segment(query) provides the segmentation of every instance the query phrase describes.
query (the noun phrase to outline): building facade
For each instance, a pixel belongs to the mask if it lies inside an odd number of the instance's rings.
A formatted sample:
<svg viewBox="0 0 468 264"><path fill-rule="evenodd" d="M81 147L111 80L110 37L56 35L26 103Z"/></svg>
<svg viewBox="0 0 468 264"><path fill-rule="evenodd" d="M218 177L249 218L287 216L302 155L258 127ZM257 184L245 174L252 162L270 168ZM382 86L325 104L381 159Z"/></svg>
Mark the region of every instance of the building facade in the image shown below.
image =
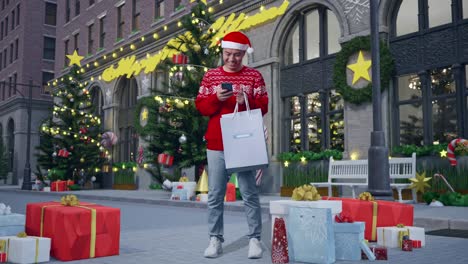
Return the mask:
<svg viewBox="0 0 468 264"><path fill-rule="evenodd" d="M34 172L36 162L34 158L35 148L39 143L38 129L41 121L49 115L52 104L52 98L47 89L47 82L54 78L56 14L56 0L37 1L19 0L1 0L0 5L0 138L7 149L9 175L5 182L9 184L22 184L27 153L28 111L29 84L31 85L32 101L31 108L32 112L31 121L31 168Z"/></svg>
<svg viewBox="0 0 468 264"><path fill-rule="evenodd" d="M353 155L366 159L372 128L372 103L356 105L345 101L335 87L333 80L336 57L343 45L356 37L370 35L369 0L273 0L253 1L207 0L218 18L244 13L249 17L265 12L272 12L269 20L262 23L252 23L245 32L250 37L255 52L247 58L248 65L259 70L264 76L270 98L269 113L263 118L270 134L268 145L272 161L268 171L263 174L262 192L278 192L281 181L281 164L275 161L275 155L286 151L335 149L343 151L345 159ZM388 45L395 63L390 85L382 92L383 125L387 145L391 147L405 144L428 145L447 142L456 137L467 138L467 110L468 48L468 0L381 0L379 7L380 34ZM89 80L88 87L101 114L105 130L115 131L119 137L118 147L114 148L113 159L117 161L132 160L139 145L143 143L135 132L133 111L138 100L149 95L149 88L160 88L168 73L154 71L147 72L135 67L133 73L122 74L118 65L128 63L132 55L141 62L158 55L172 38L182 33L176 24L182 16L189 13L192 4L190 0L170 1L152 0L90 1L67 0L58 2L57 33L55 75L60 76L67 72L66 55L76 50L85 57L82 62ZM141 171L140 176L140 188L147 188L151 179ZM370 59L370 54L364 54L365 59Z"/></svg>

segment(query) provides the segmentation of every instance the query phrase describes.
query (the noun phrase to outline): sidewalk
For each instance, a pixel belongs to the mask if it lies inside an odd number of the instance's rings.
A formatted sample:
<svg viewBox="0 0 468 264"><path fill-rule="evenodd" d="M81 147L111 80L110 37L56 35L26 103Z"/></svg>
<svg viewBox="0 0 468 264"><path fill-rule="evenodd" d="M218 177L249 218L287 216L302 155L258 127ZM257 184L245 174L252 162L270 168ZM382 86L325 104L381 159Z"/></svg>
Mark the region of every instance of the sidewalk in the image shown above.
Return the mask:
<svg viewBox="0 0 468 264"><path fill-rule="evenodd" d="M53 195L60 197L66 194L75 194L81 199L106 200L131 202L153 204L184 207L206 208L206 203L190 201L176 201L170 200L170 192L162 190L137 190L133 191L127 190L100 190L87 190L60 192L34 192L38 194ZM427 231L443 229L449 229L468 230L468 207L455 207L451 206L441 207L431 207L421 203L419 204L414 204L414 226L424 227ZM288 197L281 197L278 195L261 195L260 200L263 214L269 214L269 202L273 200L280 200L291 199ZM225 210L232 211L244 211L243 201L225 202ZM20 193L29 191L24 191L15 186L0 185L0 192L13 192Z"/></svg>

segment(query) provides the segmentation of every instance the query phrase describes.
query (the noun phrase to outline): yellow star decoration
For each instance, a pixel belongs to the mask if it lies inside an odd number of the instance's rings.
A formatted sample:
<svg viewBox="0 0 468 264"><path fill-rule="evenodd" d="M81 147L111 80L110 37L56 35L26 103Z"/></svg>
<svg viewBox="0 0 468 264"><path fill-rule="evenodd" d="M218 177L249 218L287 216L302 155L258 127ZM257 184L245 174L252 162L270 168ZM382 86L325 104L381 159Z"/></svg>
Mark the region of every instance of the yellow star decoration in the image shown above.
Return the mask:
<svg viewBox="0 0 468 264"><path fill-rule="evenodd" d="M430 187L430 186L427 182L433 177L425 177L426 175L424 171L422 174L416 173L416 178L412 178L408 179L412 182L409 188L416 189L416 192L419 192L424 193L426 187Z"/></svg>
<svg viewBox="0 0 468 264"><path fill-rule="evenodd" d="M205 4L206 5L207 5L207 1L205 0L201 0L201 2ZM196 2L196 0L192 0L189 2L193 3L191 2Z"/></svg>
<svg viewBox="0 0 468 264"><path fill-rule="evenodd" d="M447 157L447 151L446 150L442 150L441 152L440 150L440 157Z"/></svg>
<svg viewBox="0 0 468 264"><path fill-rule="evenodd" d="M144 108L141 113L141 116L142 120L147 120L148 118L148 109L146 108Z"/></svg>
<svg viewBox="0 0 468 264"><path fill-rule="evenodd" d="M79 56L76 50L75 50L72 55L65 55L69 58L70 62L69 61L69 66L71 66L75 64L80 67L81 67L81 61L84 57L83 56Z"/></svg>
<svg viewBox="0 0 468 264"><path fill-rule="evenodd" d="M372 63L371 60L365 60L362 51L359 51L358 59L357 59L356 63L352 64L350 64L346 67L348 68L354 72L352 84L354 85L361 77L366 80L370 82L371 80L369 73L369 67L370 69Z"/></svg>

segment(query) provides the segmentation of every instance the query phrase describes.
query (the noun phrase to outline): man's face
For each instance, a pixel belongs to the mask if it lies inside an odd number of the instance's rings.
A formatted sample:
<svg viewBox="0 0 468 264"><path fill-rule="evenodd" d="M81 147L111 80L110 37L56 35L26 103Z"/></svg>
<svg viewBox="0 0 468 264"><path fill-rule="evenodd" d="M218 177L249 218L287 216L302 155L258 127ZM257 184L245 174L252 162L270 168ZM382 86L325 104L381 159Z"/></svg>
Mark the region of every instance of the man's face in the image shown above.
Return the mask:
<svg viewBox="0 0 468 264"><path fill-rule="evenodd" d="M245 54L245 51L241 50L227 48L223 48L223 55L224 69L229 72L236 72L242 69L242 61Z"/></svg>

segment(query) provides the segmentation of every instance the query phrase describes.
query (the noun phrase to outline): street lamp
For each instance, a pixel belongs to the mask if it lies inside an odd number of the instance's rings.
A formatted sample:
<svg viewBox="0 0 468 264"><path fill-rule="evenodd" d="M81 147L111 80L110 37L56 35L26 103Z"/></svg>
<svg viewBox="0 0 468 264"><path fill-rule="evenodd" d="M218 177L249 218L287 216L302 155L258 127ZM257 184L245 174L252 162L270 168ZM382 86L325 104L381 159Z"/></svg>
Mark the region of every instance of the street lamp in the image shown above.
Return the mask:
<svg viewBox="0 0 468 264"><path fill-rule="evenodd" d="M31 79L28 84L14 83L13 89L19 93L25 100L26 98L22 92L15 87L18 86L25 86L29 88L28 94L27 113L28 111L27 130L27 140L26 159L23 178L23 181L21 189L24 190L32 190L31 173L30 161L31 135L31 127L32 105L32 87L42 87L33 85L33 81ZM6 82L3 80L3 87L5 87ZM13 85L9 82L9 88Z"/></svg>
<svg viewBox="0 0 468 264"><path fill-rule="evenodd" d="M388 155L389 151L385 144L385 135L382 128L381 88L380 73L379 20L379 0L370 0L370 13L371 35L372 72L372 92L373 114L373 130L371 133L371 145L368 151L368 166L369 176L368 189L371 194L379 199L391 200L393 198L390 186L390 181Z"/></svg>

